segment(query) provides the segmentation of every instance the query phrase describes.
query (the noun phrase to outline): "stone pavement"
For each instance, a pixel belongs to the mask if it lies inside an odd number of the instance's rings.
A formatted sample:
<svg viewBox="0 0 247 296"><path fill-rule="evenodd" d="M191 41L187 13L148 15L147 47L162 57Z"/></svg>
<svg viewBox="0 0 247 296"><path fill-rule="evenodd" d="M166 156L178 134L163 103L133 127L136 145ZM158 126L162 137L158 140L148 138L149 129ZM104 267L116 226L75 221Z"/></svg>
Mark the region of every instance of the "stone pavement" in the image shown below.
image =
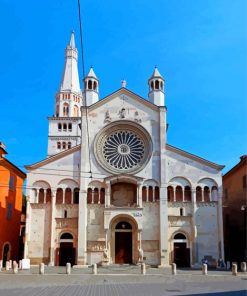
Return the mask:
<svg viewBox="0 0 247 296"><path fill-rule="evenodd" d="M226 296L246 296L247 280L247 274L238 272L238 276L232 276L230 271L209 270L208 275L202 275L201 270L178 270L178 275L171 275L171 268L147 268L147 275L140 275L140 267L132 266L119 267L117 266L112 266L107 268L98 268L98 275L92 275L92 268L86 268L80 269L72 268L72 275L66 275L64 267L45 267L45 275L38 275L38 267L32 267L30 271L21 271L16 275L12 274L12 271L4 271L0 272L0 296L35 296L33 295L42 296L78 295L93 296L121 296L125 295L130 296L149 296L180 295L199 295L204 296L209 295Z"/></svg>

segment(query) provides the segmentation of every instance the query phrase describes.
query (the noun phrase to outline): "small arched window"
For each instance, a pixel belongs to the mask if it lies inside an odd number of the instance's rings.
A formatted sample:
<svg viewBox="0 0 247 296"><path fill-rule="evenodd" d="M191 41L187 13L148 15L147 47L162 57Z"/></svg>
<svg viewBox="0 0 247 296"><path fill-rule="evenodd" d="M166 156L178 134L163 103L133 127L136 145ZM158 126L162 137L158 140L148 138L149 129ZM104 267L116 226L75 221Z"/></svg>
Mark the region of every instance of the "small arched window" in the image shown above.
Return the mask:
<svg viewBox="0 0 247 296"><path fill-rule="evenodd" d="M69 123L68 126L68 130L71 131L72 131L72 123Z"/></svg>
<svg viewBox="0 0 247 296"><path fill-rule="evenodd" d="M56 117L60 116L59 115L59 106L57 104L56 109Z"/></svg>
<svg viewBox="0 0 247 296"><path fill-rule="evenodd" d="M177 186L176 189L176 201L183 201L183 191L181 186Z"/></svg>
<svg viewBox="0 0 247 296"><path fill-rule="evenodd" d="M155 89L154 88L154 83L155 82L151 81L151 90Z"/></svg>
<svg viewBox="0 0 247 296"><path fill-rule="evenodd" d="M202 190L200 186L197 186L196 189L196 200L197 202L201 202L202 200Z"/></svg>
<svg viewBox="0 0 247 296"><path fill-rule="evenodd" d="M74 106L74 117L78 117L79 115L79 110L78 106Z"/></svg>
<svg viewBox="0 0 247 296"><path fill-rule="evenodd" d="M66 148L71 149L71 142L68 142L68 147Z"/></svg>
<svg viewBox="0 0 247 296"><path fill-rule="evenodd" d="M130 223L123 221L125 222L120 222L117 224L115 229L132 229L132 227Z"/></svg>
<svg viewBox="0 0 247 296"><path fill-rule="evenodd" d="M69 105L66 103L64 103L63 108L63 116L68 116L69 112Z"/></svg>
<svg viewBox="0 0 247 296"><path fill-rule="evenodd" d="M61 131L62 129L62 124L60 123L58 123L58 131Z"/></svg>
<svg viewBox="0 0 247 296"><path fill-rule="evenodd" d="M79 188L75 188L74 191L74 204L79 204Z"/></svg>
<svg viewBox="0 0 247 296"><path fill-rule="evenodd" d="M173 199L174 199L173 187L172 186L168 186L167 191L167 197L169 202L174 201Z"/></svg>
<svg viewBox="0 0 247 296"><path fill-rule="evenodd" d="M62 142L62 149L66 149L66 142Z"/></svg>
<svg viewBox="0 0 247 296"><path fill-rule="evenodd" d="M93 84L93 89L96 90L97 90L97 82L95 80Z"/></svg>
<svg viewBox="0 0 247 296"><path fill-rule="evenodd" d="M206 202L210 202L210 190L208 186L205 186L204 189L204 201Z"/></svg>
<svg viewBox="0 0 247 296"><path fill-rule="evenodd" d="M67 210L65 210L64 213L64 218L67 218Z"/></svg>
<svg viewBox="0 0 247 296"><path fill-rule="evenodd" d="M159 89L159 81L157 80L155 80L155 89Z"/></svg>
<svg viewBox="0 0 247 296"><path fill-rule="evenodd" d="M61 142L57 142L57 149L60 150L61 148Z"/></svg>
<svg viewBox="0 0 247 296"><path fill-rule="evenodd" d="M89 80L88 83L88 89L91 90L92 90L92 80Z"/></svg>
<svg viewBox="0 0 247 296"><path fill-rule="evenodd" d="M157 186L155 186L155 200L159 200L160 198L160 194L159 187Z"/></svg>
<svg viewBox="0 0 247 296"><path fill-rule="evenodd" d="M177 233L174 237L174 239L186 239L185 235L181 233Z"/></svg>
<svg viewBox="0 0 247 296"><path fill-rule="evenodd" d="M73 236L69 233L65 233L61 235L60 239L73 239Z"/></svg>
<svg viewBox="0 0 247 296"><path fill-rule="evenodd" d="M185 186L184 195L185 202L186 201L191 201L191 190L190 186Z"/></svg>
<svg viewBox="0 0 247 296"><path fill-rule="evenodd" d="M66 131L67 131L67 124L65 123L63 123L63 130Z"/></svg>

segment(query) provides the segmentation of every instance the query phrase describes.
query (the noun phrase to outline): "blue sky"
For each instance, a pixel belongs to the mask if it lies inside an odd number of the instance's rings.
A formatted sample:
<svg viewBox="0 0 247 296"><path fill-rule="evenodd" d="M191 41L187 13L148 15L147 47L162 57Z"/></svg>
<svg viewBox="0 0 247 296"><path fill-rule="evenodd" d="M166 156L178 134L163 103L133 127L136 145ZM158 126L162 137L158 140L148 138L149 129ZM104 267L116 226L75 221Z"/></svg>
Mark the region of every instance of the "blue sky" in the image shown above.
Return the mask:
<svg viewBox="0 0 247 296"><path fill-rule="evenodd" d="M100 97L102 98L118 89L122 79L127 79L127 88L146 98L148 90L147 82L156 64L166 81L166 103L168 110L168 143L214 162L226 165L225 172L238 162L240 156L247 153L247 91L246 87L247 77L246 43L247 35L247 2L243 0L158 0L154 1L138 0L112 1L81 1L83 21L83 32L86 72L92 64L96 74L100 80ZM22 169L24 165L34 163L46 157L48 128L47 116L54 115L54 97L60 83L64 60L64 49L69 41L71 29L75 31L76 43L79 48L79 30L77 0L28 1L0 0L2 14L0 19L1 35L0 53L1 57L0 75L1 97L0 120L0 140L6 144L9 159ZM80 59L80 78L82 78Z"/></svg>

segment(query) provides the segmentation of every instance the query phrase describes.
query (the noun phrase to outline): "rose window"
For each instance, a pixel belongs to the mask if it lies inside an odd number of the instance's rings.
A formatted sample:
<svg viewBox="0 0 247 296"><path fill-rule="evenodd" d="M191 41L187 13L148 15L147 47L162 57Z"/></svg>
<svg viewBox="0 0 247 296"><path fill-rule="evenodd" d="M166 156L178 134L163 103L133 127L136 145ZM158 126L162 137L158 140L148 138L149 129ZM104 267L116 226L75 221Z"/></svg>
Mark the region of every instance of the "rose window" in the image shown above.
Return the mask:
<svg viewBox="0 0 247 296"><path fill-rule="evenodd" d="M125 170L130 169L134 167L140 163L143 158L144 154L144 144L142 140L137 135L132 132L128 131L117 131L106 138L105 142L103 146L103 153L104 157L109 164L117 169Z"/></svg>
<svg viewBox="0 0 247 296"><path fill-rule="evenodd" d="M152 141L147 131L143 127L136 123L125 120L126 121L116 121L108 125L99 132L95 138L94 151L95 155L98 162L104 169L112 173L132 173L140 171L146 165L150 158L152 151Z"/></svg>

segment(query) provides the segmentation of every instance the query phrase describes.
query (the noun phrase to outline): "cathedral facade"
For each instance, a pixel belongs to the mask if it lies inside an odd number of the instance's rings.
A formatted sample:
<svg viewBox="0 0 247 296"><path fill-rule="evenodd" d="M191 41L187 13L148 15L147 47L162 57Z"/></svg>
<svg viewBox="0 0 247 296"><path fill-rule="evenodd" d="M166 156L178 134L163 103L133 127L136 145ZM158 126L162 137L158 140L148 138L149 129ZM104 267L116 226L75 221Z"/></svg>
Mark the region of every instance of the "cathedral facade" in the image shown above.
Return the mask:
<svg viewBox="0 0 247 296"><path fill-rule="evenodd" d="M148 83L148 99L144 99L126 88L126 82L122 81L121 88L100 100L99 95L99 82L92 68L84 79L83 92L80 87L77 63L78 56L73 33L65 52L65 63L61 85L55 97L54 115L49 118L48 151L46 159L26 167L27 171L27 218L26 225L25 258L30 260L31 264L45 263L52 265L65 265L68 261L74 265L83 266L95 263L102 264L134 264L141 262L157 266L166 266L174 262L179 266L195 266L206 258L213 266L217 260L224 257L222 218L222 166L209 161L167 144L167 129L164 79L156 67Z"/></svg>

